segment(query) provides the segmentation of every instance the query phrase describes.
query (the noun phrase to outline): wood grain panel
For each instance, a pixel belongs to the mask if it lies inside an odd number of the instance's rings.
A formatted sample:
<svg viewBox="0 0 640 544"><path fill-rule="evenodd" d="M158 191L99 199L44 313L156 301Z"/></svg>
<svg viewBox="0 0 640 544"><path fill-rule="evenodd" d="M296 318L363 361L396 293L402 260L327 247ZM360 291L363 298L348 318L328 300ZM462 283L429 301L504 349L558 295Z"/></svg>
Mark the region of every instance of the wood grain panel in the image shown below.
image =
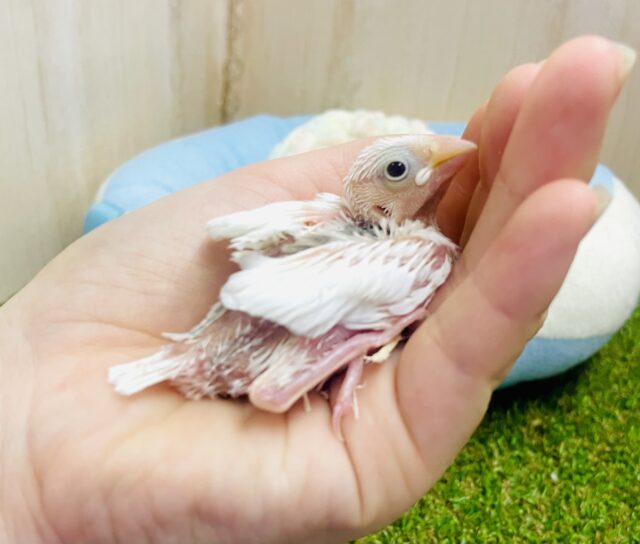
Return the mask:
<svg viewBox="0 0 640 544"><path fill-rule="evenodd" d="M500 76L517 63L540 60L562 41L579 34L598 33L640 48L640 3L636 0L481 0L108 0L0 0L0 153L0 301L25 283L42 265L79 234L83 216L99 182L125 159L155 143L220 122L222 112L239 118L262 112L285 114L322 111L329 108L367 108L431 119L464 119L487 97ZM636 68L618 102L605 142L603 158L640 196L640 68Z"/></svg>
<svg viewBox="0 0 640 544"><path fill-rule="evenodd" d="M140 150L169 138L214 124L219 120L223 66L226 55L227 0L120 0L98 1L72 0L0 0L0 120L0 149L3 157L0 173L0 301L26 282L41 266L81 233L82 219L100 181L119 164Z"/></svg>
<svg viewBox="0 0 640 544"><path fill-rule="evenodd" d="M447 1L397 0L244 0L239 48L242 52L244 71L236 87L240 117L262 112L285 114L322 111L328 108L368 108L436 120L468 118L475 107L488 97L496 82L511 67L519 63L542 60L558 45L571 37L587 33L598 33L640 48L640 2L633 0L605 2L598 0L451 0ZM640 195L640 138L640 68L636 68L615 110L604 148L603 159Z"/></svg>

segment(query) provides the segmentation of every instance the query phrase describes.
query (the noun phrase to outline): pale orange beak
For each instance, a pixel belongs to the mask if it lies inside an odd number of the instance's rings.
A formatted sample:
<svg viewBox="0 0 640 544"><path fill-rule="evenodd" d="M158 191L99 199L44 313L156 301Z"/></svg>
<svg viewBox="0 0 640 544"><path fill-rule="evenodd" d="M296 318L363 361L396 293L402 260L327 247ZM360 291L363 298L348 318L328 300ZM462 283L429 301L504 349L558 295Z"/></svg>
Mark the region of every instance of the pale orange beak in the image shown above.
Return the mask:
<svg viewBox="0 0 640 544"><path fill-rule="evenodd" d="M451 136L437 135L431 137L428 146L424 151L428 156L429 165L419 172L415 179L416 185L423 186L428 181L438 186L443 182L451 178L462 166L466 159L465 155L477 149L476 143Z"/></svg>
<svg viewBox="0 0 640 544"><path fill-rule="evenodd" d="M461 155L466 154L477 149L476 143L451 136L437 136L431 147L431 154L429 163L431 168L435 168L444 162Z"/></svg>

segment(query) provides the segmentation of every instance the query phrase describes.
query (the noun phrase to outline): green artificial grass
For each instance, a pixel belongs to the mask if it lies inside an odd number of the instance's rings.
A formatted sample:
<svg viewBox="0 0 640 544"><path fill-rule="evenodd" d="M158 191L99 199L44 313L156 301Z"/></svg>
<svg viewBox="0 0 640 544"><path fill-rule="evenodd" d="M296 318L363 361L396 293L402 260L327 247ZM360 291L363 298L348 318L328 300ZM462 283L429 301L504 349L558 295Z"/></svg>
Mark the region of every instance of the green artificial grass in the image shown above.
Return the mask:
<svg viewBox="0 0 640 544"><path fill-rule="evenodd" d="M631 319L600 352L585 364L558 378L518 386L496 393L484 422L439 483L404 516L377 534L358 540L357 544L534 542L640 542L640 307Z"/></svg>

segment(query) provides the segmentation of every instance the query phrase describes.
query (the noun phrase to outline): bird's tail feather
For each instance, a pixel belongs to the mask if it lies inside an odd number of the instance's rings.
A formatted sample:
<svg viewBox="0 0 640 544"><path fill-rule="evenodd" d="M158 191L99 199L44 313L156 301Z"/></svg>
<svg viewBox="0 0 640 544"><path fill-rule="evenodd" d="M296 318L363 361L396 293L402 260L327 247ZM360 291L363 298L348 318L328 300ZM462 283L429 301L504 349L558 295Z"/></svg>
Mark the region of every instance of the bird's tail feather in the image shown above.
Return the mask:
<svg viewBox="0 0 640 544"><path fill-rule="evenodd" d="M127 363L110 367L108 374L108 380L118 393L125 395L132 395L151 386L176 377L184 367L193 357L192 353L182 351L177 353L173 346L167 346L158 352L148 357Z"/></svg>

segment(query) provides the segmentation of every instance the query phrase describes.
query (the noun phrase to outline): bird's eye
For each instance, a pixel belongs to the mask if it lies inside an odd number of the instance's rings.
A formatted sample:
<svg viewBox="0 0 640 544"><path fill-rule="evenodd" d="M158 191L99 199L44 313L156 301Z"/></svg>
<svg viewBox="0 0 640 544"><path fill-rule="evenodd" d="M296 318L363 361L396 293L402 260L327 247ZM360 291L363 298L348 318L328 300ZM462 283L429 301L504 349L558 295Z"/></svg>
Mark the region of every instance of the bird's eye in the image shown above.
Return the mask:
<svg viewBox="0 0 640 544"><path fill-rule="evenodd" d="M408 170L406 163L396 160L388 163L385 168L385 177L390 181L396 182L403 180L407 176Z"/></svg>

